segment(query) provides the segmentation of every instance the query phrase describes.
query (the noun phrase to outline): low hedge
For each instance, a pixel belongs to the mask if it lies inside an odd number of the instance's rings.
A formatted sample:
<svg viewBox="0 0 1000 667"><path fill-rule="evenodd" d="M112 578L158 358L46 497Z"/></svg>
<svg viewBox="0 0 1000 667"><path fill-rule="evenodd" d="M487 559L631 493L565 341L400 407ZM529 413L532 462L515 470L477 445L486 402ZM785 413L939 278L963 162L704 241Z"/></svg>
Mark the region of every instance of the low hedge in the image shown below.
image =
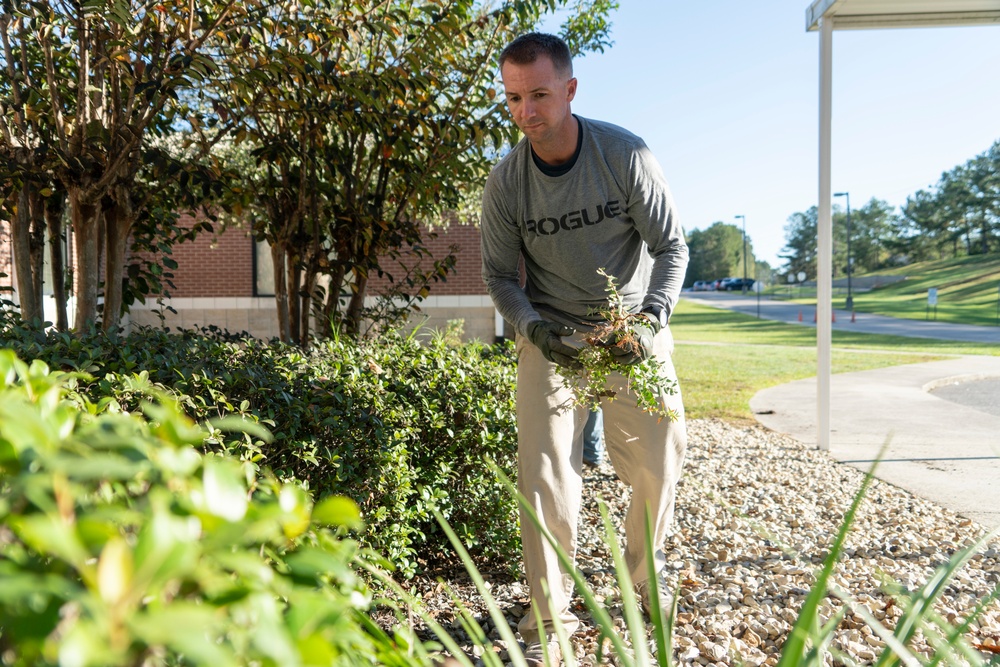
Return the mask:
<svg viewBox="0 0 1000 667"><path fill-rule="evenodd" d="M110 401L99 407L72 390L74 378L50 370L39 360L26 365L9 350L0 350L0 593L0 653L5 666L76 665L80 667L150 665L365 665L428 666L433 663L411 632L397 623L391 636L369 620L375 599L357 570L371 564L343 531L359 523L358 507L348 499L332 496L317 504L299 485L256 474L250 465L225 456L199 453L207 432L185 417L170 398L144 404L142 412L118 414ZM153 397L156 389L137 380L131 390Z"/></svg>
<svg viewBox="0 0 1000 667"><path fill-rule="evenodd" d="M127 412L136 410L142 395L134 389L137 376L174 391L188 416L198 422L234 414L267 427L275 438L270 444L247 436L231 443L216 433L206 444L273 472L280 480L296 479L320 498L337 493L356 500L367 522L361 542L386 556L406 577L419 571L424 563L451 551L429 509L436 505L481 562L511 567L519 548L515 504L492 471L491 462L513 478L516 465L513 350L509 344L450 344L443 335L424 344L391 332L375 341L359 342L346 339L317 343L310 351L210 328L173 333L149 328L118 338L94 331L79 336L35 329L10 318L0 321L1 343L25 359L39 359L58 369L87 372L92 378L78 380L77 391L95 406L111 405Z"/></svg>

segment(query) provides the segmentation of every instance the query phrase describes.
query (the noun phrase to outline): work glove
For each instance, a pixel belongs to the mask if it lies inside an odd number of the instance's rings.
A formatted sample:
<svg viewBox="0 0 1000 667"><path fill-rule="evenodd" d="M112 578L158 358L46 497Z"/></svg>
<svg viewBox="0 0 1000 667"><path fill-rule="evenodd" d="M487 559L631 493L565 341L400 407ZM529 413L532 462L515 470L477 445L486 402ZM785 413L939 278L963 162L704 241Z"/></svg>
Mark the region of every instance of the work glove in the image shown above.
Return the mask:
<svg viewBox="0 0 1000 667"><path fill-rule="evenodd" d="M655 314L643 312L639 316L631 318L630 327L633 334L619 333L611 343L609 347L612 355L619 363L629 366L637 364L653 357L653 344L655 335L659 332L662 326L659 318Z"/></svg>
<svg viewBox="0 0 1000 667"><path fill-rule="evenodd" d="M528 324L527 334L532 343L538 347L546 359L559 365L573 369L581 368L581 363L577 360L578 350L563 343L560 338L574 334L575 330L567 326L552 322L541 320Z"/></svg>

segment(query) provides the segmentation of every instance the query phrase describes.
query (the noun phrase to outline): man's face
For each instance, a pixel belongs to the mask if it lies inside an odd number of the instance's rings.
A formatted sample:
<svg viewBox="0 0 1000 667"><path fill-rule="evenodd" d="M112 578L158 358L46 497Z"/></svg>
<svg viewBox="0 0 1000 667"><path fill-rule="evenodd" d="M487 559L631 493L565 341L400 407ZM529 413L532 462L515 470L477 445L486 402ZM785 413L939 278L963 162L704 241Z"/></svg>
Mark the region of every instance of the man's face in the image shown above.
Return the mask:
<svg viewBox="0 0 1000 667"><path fill-rule="evenodd" d="M576 93L577 81L566 73L558 71L549 57L543 56L528 64L518 64L508 61L503 66L501 72L508 108L515 123L534 145L543 145L565 138L565 132L572 117L570 105Z"/></svg>

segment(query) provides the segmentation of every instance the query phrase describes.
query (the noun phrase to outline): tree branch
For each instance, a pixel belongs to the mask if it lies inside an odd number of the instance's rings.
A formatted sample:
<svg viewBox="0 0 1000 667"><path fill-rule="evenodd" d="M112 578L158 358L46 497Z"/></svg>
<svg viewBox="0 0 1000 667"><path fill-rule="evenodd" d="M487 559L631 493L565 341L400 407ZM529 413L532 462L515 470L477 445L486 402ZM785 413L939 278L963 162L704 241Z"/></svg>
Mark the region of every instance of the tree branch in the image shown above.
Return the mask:
<svg viewBox="0 0 1000 667"><path fill-rule="evenodd" d="M11 46L7 32L11 19L9 14L3 13L0 17L0 38L2 38L4 53L8 76L14 101L14 124L21 133L23 142L27 142L27 130L23 100L19 84L17 80ZM5 129L7 124L4 119ZM20 24L20 18L16 22ZM9 133L5 130L5 136Z"/></svg>
<svg viewBox="0 0 1000 667"><path fill-rule="evenodd" d="M39 37L45 60L46 74L50 102L53 114L53 122L61 149L65 152L69 152L68 136L66 130L66 121L62 111L63 104L59 90L58 80L56 75L50 28L44 35L45 39L41 41L41 33Z"/></svg>

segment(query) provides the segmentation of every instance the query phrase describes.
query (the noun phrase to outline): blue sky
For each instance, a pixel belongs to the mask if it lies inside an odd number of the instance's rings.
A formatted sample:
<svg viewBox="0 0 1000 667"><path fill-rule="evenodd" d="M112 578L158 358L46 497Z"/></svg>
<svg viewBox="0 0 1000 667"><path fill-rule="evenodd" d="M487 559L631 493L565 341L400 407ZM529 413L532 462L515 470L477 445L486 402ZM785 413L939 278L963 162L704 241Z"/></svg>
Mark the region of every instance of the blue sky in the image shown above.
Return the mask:
<svg viewBox="0 0 1000 667"><path fill-rule="evenodd" d="M757 256L778 268L788 216L817 204L819 34L805 32L806 0L620 0L621 8L613 15L612 48L577 59L573 65L580 85L572 108L577 114L616 123L643 137L663 166L686 230L703 229L718 221L742 224L733 217L742 213ZM933 185L943 172L985 150L1000 137L1000 25L962 28L835 31L833 42L833 190L850 192L855 209L874 196L898 207L916 190Z"/></svg>

